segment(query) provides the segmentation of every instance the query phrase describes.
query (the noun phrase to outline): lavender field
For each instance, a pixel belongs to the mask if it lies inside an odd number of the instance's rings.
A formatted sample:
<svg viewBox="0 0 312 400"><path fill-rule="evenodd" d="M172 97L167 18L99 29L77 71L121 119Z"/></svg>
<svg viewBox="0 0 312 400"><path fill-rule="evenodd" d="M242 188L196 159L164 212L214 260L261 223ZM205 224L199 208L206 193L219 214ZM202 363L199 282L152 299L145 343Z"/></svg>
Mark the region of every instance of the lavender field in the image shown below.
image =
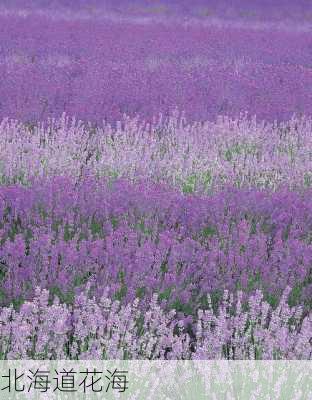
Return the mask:
<svg viewBox="0 0 312 400"><path fill-rule="evenodd" d="M128 1L72 0L1 0L0 9L0 359L299 359L312 359L312 2L305 0L279 1L215 0Z"/></svg>

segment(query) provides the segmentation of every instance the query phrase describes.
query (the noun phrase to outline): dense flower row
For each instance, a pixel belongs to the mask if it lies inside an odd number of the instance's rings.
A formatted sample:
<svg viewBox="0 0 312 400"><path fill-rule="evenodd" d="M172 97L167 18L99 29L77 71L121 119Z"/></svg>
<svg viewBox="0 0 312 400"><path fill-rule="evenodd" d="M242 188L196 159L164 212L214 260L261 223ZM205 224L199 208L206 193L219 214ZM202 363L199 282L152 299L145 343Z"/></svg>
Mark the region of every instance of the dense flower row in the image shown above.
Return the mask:
<svg viewBox="0 0 312 400"><path fill-rule="evenodd" d="M230 6L227 0L209 0L208 5L206 0L193 0L191 4L188 0L164 0L155 2L143 0L104 0L88 0L87 4L84 0L53 0L52 2L43 0L28 0L25 4L25 0L2 0L2 13L18 13L24 15L37 13L65 19L74 19L78 18L91 19L114 17L120 19L138 17L144 17L143 21L153 18L154 22L157 17L171 21L172 17L184 18L188 20L194 17L199 22L207 21L211 23L216 20L220 19L227 21L245 23L249 21L255 25L260 22L274 22L279 28L281 23L288 22L288 28L291 21L297 27L309 22L311 18L312 6L308 0L298 0L294 2L282 0L269 1L255 0L251 3L247 0L232 0Z"/></svg>
<svg viewBox="0 0 312 400"><path fill-rule="evenodd" d="M220 118L217 122L189 123L175 111L169 118L160 117L150 124L126 117L114 128L107 124L97 127L74 120L63 115L60 119L52 120L45 124L30 126L6 119L0 124L0 175L3 183L8 184L16 182L26 183L39 178L63 175L79 180L87 172L99 177L104 176L111 178L123 177L133 181L141 179L162 183L178 188L185 193L215 191L230 183L238 187L252 187L277 189L281 186L287 186L293 189L312 186L312 120L308 118L294 118L288 122L277 124L266 124L248 120L243 114L239 119Z"/></svg>
<svg viewBox="0 0 312 400"><path fill-rule="evenodd" d="M257 115L259 119L280 120L288 119L295 113L312 114L312 106L310 89L312 85L310 32L280 31L273 27L259 30L239 24L235 27L228 27L225 20L218 25L198 25L198 21L183 22L183 17L169 23L165 17L156 22L117 21L112 18L99 20L92 18L62 20L53 18L53 13L42 16L29 13L25 18L12 14L0 16L0 118L7 117L17 118L24 121L38 121L50 116L59 116L63 111L86 121L100 122L104 119L115 121L121 118L124 112L130 115L139 114L149 119L161 112L165 114L176 107L186 112L187 117L196 120L214 119L218 114L236 116L242 111L248 111L250 115Z"/></svg>
<svg viewBox="0 0 312 400"><path fill-rule="evenodd" d="M234 290L241 287L247 292L261 287L273 305L287 285L293 286L292 301L309 301L311 297L311 281L312 247L311 243L312 211L311 190L301 194L284 190L275 193L230 188L210 196L184 195L166 188L144 182L133 185L124 180L118 180L113 183L88 177L78 184L63 176L29 186L9 186L0 188L1 245L0 252L3 301L24 299L32 297L35 286L46 287L70 300L74 292L89 282L97 298L101 296L104 287L110 286L110 295L130 302L138 295L148 302L153 293L158 292L166 307L173 307L189 315L202 303L207 292L214 292L217 297L223 289Z"/></svg>
<svg viewBox="0 0 312 400"><path fill-rule="evenodd" d="M0 309L0 349L1 359L125 359L285 359L310 359L312 350L311 341L312 315L304 315L301 307L289 308L286 301L289 291L285 291L277 308L273 309L263 299L262 293L258 291L248 299L244 310L241 291L235 298L226 293L218 310L214 312L208 295L208 307L205 311L199 310L194 326L188 327L181 321L177 320L174 310L165 314L154 295L145 313L140 312L138 299L124 306L117 301L112 302L105 294L98 302L84 294L76 297L72 306L61 305L57 298L51 305L48 291L37 289L34 301L24 303L18 312L13 307Z"/></svg>

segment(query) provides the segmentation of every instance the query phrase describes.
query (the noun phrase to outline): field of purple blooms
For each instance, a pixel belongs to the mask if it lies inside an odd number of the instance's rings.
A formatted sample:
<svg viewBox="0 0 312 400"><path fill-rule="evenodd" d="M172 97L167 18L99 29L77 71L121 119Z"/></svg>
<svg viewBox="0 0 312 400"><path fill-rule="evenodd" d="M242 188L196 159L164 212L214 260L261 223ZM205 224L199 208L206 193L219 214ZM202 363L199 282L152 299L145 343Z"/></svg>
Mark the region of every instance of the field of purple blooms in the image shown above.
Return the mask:
<svg viewBox="0 0 312 400"><path fill-rule="evenodd" d="M204 0L159 2L117 0L107 2L71 0L42 1L2 0L0 8L0 359L312 359L312 66L311 3L304 0L275 2L235 0L230 7L226 1Z"/></svg>

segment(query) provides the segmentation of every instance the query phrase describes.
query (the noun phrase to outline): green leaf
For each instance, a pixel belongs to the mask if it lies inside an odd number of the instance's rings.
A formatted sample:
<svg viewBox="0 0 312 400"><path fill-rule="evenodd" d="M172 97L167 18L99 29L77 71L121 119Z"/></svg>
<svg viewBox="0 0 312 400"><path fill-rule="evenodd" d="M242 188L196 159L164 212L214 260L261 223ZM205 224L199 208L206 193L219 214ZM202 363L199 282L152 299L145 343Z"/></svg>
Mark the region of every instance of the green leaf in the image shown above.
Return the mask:
<svg viewBox="0 0 312 400"><path fill-rule="evenodd" d="M91 271L87 271L86 273L79 275L74 276L73 285L76 287L86 284L89 279L93 274Z"/></svg>
<svg viewBox="0 0 312 400"><path fill-rule="evenodd" d="M146 288L144 287L140 287L136 289L136 297L142 299L144 296L146 292Z"/></svg>
<svg viewBox="0 0 312 400"><path fill-rule="evenodd" d="M168 300L169 299L171 294L172 288L168 287L170 288L166 288L163 292L159 293L159 296L158 297L160 301L164 300Z"/></svg>
<svg viewBox="0 0 312 400"><path fill-rule="evenodd" d="M182 190L184 194L190 194L194 192L195 190L197 178L196 175L190 175L186 180L182 186Z"/></svg>
<svg viewBox="0 0 312 400"><path fill-rule="evenodd" d="M123 286L115 293L114 298L116 300L120 301L126 296L127 292L127 287L125 285L121 285Z"/></svg>
<svg viewBox="0 0 312 400"><path fill-rule="evenodd" d="M164 273L168 272L168 265L167 261L163 262L162 263L160 269L162 273Z"/></svg>
<svg viewBox="0 0 312 400"><path fill-rule="evenodd" d="M205 227L202 231L202 234L204 238L206 238L211 237L217 233L217 231L215 227L213 226L209 226Z"/></svg>
<svg viewBox="0 0 312 400"><path fill-rule="evenodd" d="M186 315L193 315L195 311L194 307L193 307L188 303L182 303L180 299L177 298L171 305L170 307L178 312L181 312L185 314Z"/></svg>
<svg viewBox="0 0 312 400"><path fill-rule="evenodd" d="M91 232L93 236L94 236L101 233L102 231L102 224L94 219L92 219L91 225L90 229L91 227Z"/></svg>
<svg viewBox="0 0 312 400"><path fill-rule="evenodd" d="M118 226L118 219L114 216L111 217L111 222L113 229L116 229Z"/></svg>

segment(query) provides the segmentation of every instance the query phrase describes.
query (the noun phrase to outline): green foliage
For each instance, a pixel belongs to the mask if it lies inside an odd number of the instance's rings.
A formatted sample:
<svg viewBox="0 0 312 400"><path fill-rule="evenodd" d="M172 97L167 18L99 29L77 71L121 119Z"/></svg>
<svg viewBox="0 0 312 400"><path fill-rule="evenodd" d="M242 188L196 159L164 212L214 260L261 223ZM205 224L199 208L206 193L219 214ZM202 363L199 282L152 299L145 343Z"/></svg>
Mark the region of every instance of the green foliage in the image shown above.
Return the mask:
<svg viewBox="0 0 312 400"><path fill-rule="evenodd" d="M211 185L212 183L212 172L210 170L206 170L208 171L202 173L200 176L200 180L203 186L205 191L207 191Z"/></svg>
<svg viewBox="0 0 312 400"><path fill-rule="evenodd" d="M288 303L291 307L299 304L301 296L302 290L303 285L301 284L296 284L292 289L288 299Z"/></svg>
<svg viewBox="0 0 312 400"><path fill-rule="evenodd" d="M169 287L167 288L163 291L159 293L158 298L160 301L165 300L169 300L169 299L171 295L172 289L173 288Z"/></svg>
<svg viewBox="0 0 312 400"><path fill-rule="evenodd" d="M75 229L71 227L70 226L67 222L64 227L64 241L67 242L73 239L75 235Z"/></svg>
<svg viewBox="0 0 312 400"><path fill-rule="evenodd" d="M101 154L97 149L96 153L95 158L97 162L101 159Z"/></svg>
<svg viewBox="0 0 312 400"><path fill-rule="evenodd" d="M217 232L216 228L214 226L210 226L210 225L206 227L202 230L202 235L204 238L208 238L214 236Z"/></svg>
<svg viewBox="0 0 312 400"><path fill-rule="evenodd" d="M168 264L166 260L164 263L163 261L160 267L161 272L164 274L167 272L168 272Z"/></svg>
<svg viewBox="0 0 312 400"><path fill-rule="evenodd" d="M182 192L185 194L189 194L194 193L196 187L196 183L197 179L196 175L192 174L194 175L191 175L187 178L182 187Z"/></svg>
<svg viewBox="0 0 312 400"><path fill-rule="evenodd" d="M19 296L19 297L14 298L11 303L12 303L13 306L15 311L19 311L22 305L25 301L23 297Z"/></svg>
<svg viewBox="0 0 312 400"><path fill-rule="evenodd" d="M113 229L116 229L118 226L118 221L117 217L113 216L111 218L111 222Z"/></svg>
<svg viewBox="0 0 312 400"><path fill-rule="evenodd" d="M312 185L312 173L305 173L304 176L304 186L308 187L309 189Z"/></svg>
<svg viewBox="0 0 312 400"><path fill-rule="evenodd" d="M176 310L176 312L181 312L185 314L186 315L190 315L194 314L195 311L193 306L191 304L187 303L182 303L180 299L177 298L172 304L171 302L170 308Z"/></svg>
<svg viewBox="0 0 312 400"><path fill-rule="evenodd" d="M114 300L122 301L122 299L126 296L127 292L127 287L123 284L122 284L119 290L116 291L114 295Z"/></svg>
<svg viewBox="0 0 312 400"><path fill-rule="evenodd" d="M73 285L76 287L78 287L87 283L89 279L93 274L93 272L89 271L88 271L84 273L79 275L76 275L73 281Z"/></svg>
<svg viewBox="0 0 312 400"><path fill-rule="evenodd" d="M274 310L277 306L279 301L279 297L275 294L270 293L265 296L265 299Z"/></svg>
<svg viewBox="0 0 312 400"><path fill-rule="evenodd" d="M149 236L153 233L153 230L151 228L147 227L145 223L144 219L143 217L140 221L139 220L135 226L135 228L144 234L144 235Z"/></svg>
<svg viewBox="0 0 312 400"><path fill-rule="evenodd" d="M136 297L140 299L142 299L144 296L146 292L146 288L144 287L140 287L136 289Z"/></svg>
<svg viewBox="0 0 312 400"><path fill-rule="evenodd" d="M2 262L0 262L0 283L4 278L5 276L7 271L7 267L6 264L5 264Z"/></svg>
<svg viewBox="0 0 312 400"><path fill-rule="evenodd" d="M143 335L144 333L144 315L143 317L142 313L136 321L136 323L137 333L139 337Z"/></svg>
<svg viewBox="0 0 312 400"><path fill-rule="evenodd" d="M209 170L206 171L189 175L186 179L182 184L182 192L185 194L190 194L194 193L199 186L203 187L204 191L208 191L212 183L212 172Z"/></svg>
<svg viewBox="0 0 312 400"><path fill-rule="evenodd" d="M223 297L223 290L221 289L216 289L212 291L210 296L211 298L212 308L215 313L217 312L219 305Z"/></svg>
<svg viewBox="0 0 312 400"><path fill-rule="evenodd" d="M251 155L255 155L259 152L258 147L256 144L244 142L240 142L242 143L236 143L226 149L223 155L223 157L226 161L231 162L238 158L239 156L246 155L244 156Z"/></svg>
<svg viewBox="0 0 312 400"><path fill-rule="evenodd" d="M312 285L312 268L309 273L303 281L298 283L294 285L290 293L288 300L288 304L291 306L297 306L301 304L302 302L302 298L303 290L311 285ZM304 303L307 308L307 309L311 310L312 308L312 299L310 298L311 299L307 299Z"/></svg>
<svg viewBox="0 0 312 400"><path fill-rule="evenodd" d="M247 287L247 291L251 291L258 287L261 287L261 277L260 272L256 272L255 274L250 274L249 277Z"/></svg>
<svg viewBox="0 0 312 400"><path fill-rule="evenodd" d="M90 226L91 232L93 236L94 237L101 234L102 232L102 224L94 218L93 217Z"/></svg>
<svg viewBox="0 0 312 400"><path fill-rule="evenodd" d="M0 302L2 305L5 301L7 297L6 292L5 294L4 288L3 290L0 286Z"/></svg>
<svg viewBox="0 0 312 400"><path fill-rule="evenodd" d="M64 304L70 305L74 303L75 294L73 290L63 291L57 286L53 286L49 291L50 295L50 303L52 303L54 298L54 297L58 297L61 303L66 303Z"/></svg>
<svg viewBox="0 0 312 400"><path fill-rule="evenodd" d="M17 235L23 232L22 226L22 222L20 216L16 216L18 217L14 218L10 226L10 228L8 232L8 236L11 241L14 241L16 235Z"/></svg>

